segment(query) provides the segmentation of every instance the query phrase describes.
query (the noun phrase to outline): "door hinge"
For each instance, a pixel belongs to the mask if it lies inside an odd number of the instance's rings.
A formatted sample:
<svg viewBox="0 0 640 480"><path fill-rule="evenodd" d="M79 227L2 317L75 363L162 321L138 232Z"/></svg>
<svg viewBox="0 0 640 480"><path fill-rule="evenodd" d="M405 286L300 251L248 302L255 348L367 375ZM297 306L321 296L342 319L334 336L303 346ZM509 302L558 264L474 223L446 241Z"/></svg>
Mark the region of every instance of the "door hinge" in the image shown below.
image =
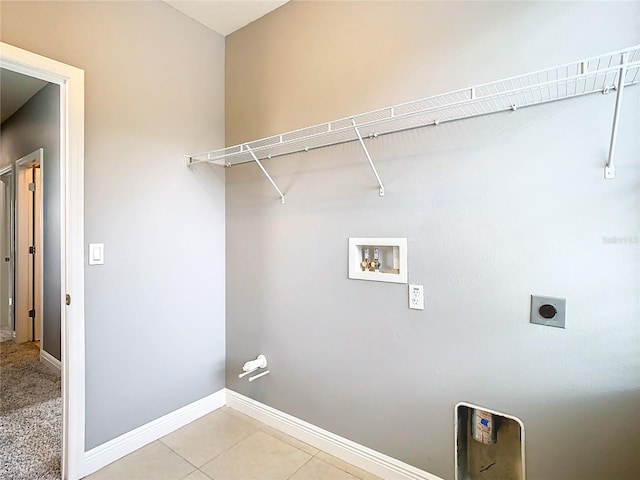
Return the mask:
<svg viewBox="0 0 640 480"><path fill-rule="evenodd" d="M10 262L10 257L5 257L4 261L6 262Z"/></svg>
<svg viewBox="0 0 640 480"><path fill-rule="evenodd" d="M29 310L28 315L29 318L35 318L36 315L36 311L32 309L33 310Z"/></svg>
<svg viewBox="0 0 640 480"><path fill-rule="evenodd" d="M34 183L29 183L28 186L28 190L32 192L35 192L36 190L36 184Z"/></svg>
<svg viewBox="0 0 640 480"><path fill-rule="evenodd" d="M68 307L71 303L71 296L68 294L66 294L65 297L65 302Z"/></svg>
<svg viewBox="0 0 640 480"><path fill-rule="evenodd" d="M36 253L36 249L35 246L30 246L29 249L29 254L35 255L34 254Z"/></svg>

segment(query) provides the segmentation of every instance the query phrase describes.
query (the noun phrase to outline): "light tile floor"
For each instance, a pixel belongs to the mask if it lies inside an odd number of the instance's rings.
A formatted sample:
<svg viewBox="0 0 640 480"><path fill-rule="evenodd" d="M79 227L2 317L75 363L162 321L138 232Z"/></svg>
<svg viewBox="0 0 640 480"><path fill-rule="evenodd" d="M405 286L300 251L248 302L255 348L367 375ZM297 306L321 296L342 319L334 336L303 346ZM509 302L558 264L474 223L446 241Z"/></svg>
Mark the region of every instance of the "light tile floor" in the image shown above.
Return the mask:
<svg viewBox="0 0 640 480"><path fill-rule="evenodd" d="M379 478L371 474L227 407L223 407L140 449L87 477L91 480L305 480L375 480Z"/></svg>

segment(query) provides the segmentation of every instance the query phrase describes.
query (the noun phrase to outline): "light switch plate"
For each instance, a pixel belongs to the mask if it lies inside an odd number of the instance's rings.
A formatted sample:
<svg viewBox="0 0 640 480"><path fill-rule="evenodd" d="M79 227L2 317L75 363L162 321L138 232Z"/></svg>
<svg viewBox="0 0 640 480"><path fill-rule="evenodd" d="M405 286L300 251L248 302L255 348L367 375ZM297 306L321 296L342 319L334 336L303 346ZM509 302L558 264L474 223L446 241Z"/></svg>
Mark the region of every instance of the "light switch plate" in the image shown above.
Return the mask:
<svg viewBox="0 0 640 480"><path fill-rule="evenodd" d="M104 244L100 243L101 244L89 244L89 265L100 265L104 264Z"/></svg>
<svg viewBox="0 0 640 480"><path fill-rule="evenodd" d="M562 298L539 296L531 295L531 302L530 323L559 328L565 328L566 318L566 299Z"/></svg>

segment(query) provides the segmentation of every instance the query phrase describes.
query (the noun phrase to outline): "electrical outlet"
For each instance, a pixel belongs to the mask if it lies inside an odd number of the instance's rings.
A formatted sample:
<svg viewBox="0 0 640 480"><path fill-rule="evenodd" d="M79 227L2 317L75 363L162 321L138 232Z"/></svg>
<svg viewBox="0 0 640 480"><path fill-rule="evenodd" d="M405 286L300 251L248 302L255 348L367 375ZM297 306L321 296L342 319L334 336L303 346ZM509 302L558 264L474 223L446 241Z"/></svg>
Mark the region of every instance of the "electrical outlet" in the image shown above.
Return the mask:
<svg viewBox="0 0 640 480"><path fill-rule="evenodd" d="M535 296L531 295L531 302L530 323L559 328L565 328L566 316L566 299L562 298Z"/></svg>
<svg viewBox="0 0 640 480"><path fill-rule="evenodd" d="M424 300L423 285L415 285L409 284L409 308L412 309L424 310Z"/></svg>

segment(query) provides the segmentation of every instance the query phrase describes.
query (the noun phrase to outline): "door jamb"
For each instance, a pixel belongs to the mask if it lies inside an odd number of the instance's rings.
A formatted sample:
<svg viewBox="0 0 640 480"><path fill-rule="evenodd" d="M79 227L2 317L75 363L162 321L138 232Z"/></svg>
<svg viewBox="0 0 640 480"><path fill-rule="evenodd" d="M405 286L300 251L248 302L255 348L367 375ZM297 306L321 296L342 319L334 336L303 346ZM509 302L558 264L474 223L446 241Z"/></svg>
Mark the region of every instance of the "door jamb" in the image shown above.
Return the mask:
<svg viewBox="0 0 640 480"><path fill-rule="evenodd" d="M3 167L0 167L0 177L7 175L9 176L9 181L4 185L9 189L8 196L9 201L4 206L5 210L9 215L8 223L10 227L9 236L9 246L8 244L10 262L9 267L9 284L5 286L4 284L2 287L9 295L9 287L10 285L12 294L7 297L11 300L11 305L7 305L9 318L9 324L13 325L12 334L15 335L15 326L13 308L14 308L13 301L13 289L15 288L13 274L13 228L14 203L13 198L14 186L13 184L14 180L13 165L9 164ZM7 198L5 194L5 202Z"/></svg>
<svg viewBox="0 0 640 480"><path fill-rule="evenodd" d="M60 208L61 246L61 338L63 425L62 452L62 475L65 480L76 480L83 477L85 441L85 366L84 343L84 71L80 69L22 49L0 41L0 67L19 73L60 85ZM65 295L70 295L71 305L65 306Z"/></svg>

